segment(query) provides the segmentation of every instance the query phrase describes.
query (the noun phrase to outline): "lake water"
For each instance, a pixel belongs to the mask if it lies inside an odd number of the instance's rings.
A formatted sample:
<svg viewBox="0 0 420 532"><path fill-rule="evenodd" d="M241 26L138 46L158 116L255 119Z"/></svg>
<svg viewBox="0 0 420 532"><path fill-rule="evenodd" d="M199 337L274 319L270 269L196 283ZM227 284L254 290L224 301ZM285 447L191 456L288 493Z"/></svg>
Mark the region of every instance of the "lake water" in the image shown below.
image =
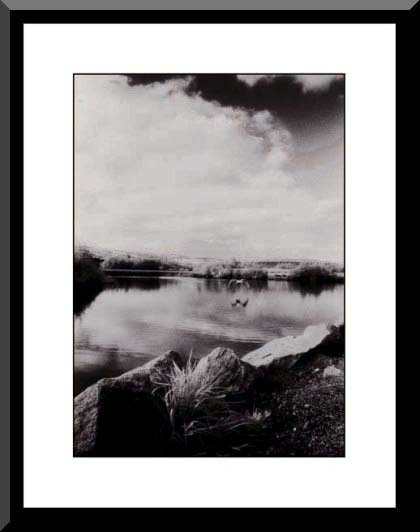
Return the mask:
<svg viewBox="0 0 420 532"><path fill-rule="evenodd" d="M253 282L251 286L233 290L227 286L229 281L185 278L171 278L141 278L121 280L103 290L75 319L74 391L75 395L100 378L118 375L170 350L199 357L209 353L214 347L221 346L230 347L240 356L278 337L301 334L308 325L342 322L344 310L344 285L333 285L313 290L285 281ZM249 301L246 307L231 305L237 299Z"/></svg>

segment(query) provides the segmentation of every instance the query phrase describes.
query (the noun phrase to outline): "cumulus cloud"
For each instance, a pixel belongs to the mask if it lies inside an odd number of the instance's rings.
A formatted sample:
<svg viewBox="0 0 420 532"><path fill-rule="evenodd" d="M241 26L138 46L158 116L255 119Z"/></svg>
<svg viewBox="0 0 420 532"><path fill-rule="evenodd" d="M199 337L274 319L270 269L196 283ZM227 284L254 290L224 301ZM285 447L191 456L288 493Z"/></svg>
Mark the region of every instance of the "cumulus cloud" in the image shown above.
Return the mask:
<svg viewBox="0 0 420 532"><path fill-rule="evenodd" d="M319 241L326 221L325 212L332 210L331 204L320 203L315 210L313 192L302 187L289 167L293 161L294 144L290 134L277 118L267 111L254 112L222 106L185 92L190 79L172 79L163 83L129 86L123 76L76 76L75 87L75 228L77 242L101 247L158 253L175 253L196 256L259 258L307 255L330 259L340 247L336 238L331 238L327 245ZM313 242L318 244L314 254Z"/></svg>
<svg viewBox="0 0 420 532"><path fill-rule="evenodd" d="M313 91L313 92L327 90L333 82L341 78L341 75L333 74L300 74L298 75L287 75L287 77L292 78L299 84L300 84L304 92L308 92ZM268 75L237 75L238 80L242 81L251 87L262 81L267 83L271 82L282 75L266 74Z"/></svg>

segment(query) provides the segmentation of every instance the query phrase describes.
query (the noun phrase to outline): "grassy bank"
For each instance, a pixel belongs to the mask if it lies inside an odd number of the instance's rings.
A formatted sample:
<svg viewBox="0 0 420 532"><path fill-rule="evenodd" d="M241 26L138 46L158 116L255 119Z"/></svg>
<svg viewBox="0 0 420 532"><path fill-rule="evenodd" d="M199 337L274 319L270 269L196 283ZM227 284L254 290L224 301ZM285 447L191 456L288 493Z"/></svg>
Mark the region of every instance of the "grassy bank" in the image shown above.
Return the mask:
<svg viewBox="0 0 420 532"><path fill-rule="evenodd" d="M243 260L231 259L227 260L206 258L171 257L160 255L149 255L120 254L105 252L103 258L102 267L110 277L129 276L175 275L209 279L242 279L259 281L276 280L285 280L308 285L315 285L339 283L344 281L344 267L338 263L323 261L311 261L298 259L270 260Z"/></svg>
<svg viewBox="0 0 420 532"><path fill-rule="evenodd" d="M111 270L135 270L140 272L143 271L163 271L170 270L174 271L189 270L193 268L180 265L178 262L161 258L143 258L145 259L132 258L128 256L127 258L111 258L104 263L104 268Z"/></svg>
<svg viewBox="0 0 420 532"><path fill-rule="evenodd" d="M185 272L186 275L197 277L212 279L235 279L258 280L264 281L269 280L284 280L293 282L304 285L316 285L340 283L344 282L344 273L341 268L330 264L308 263L292 263L269 264L256 262L254 263L242 263L238 261L222 262L205 263L194 268L192 272Z"/></svg>
<svg viewBox="0 0 420 532"><path fill-rule="evenodd" d="M259 268L251 264L244 264L235 260L228 262L220 262L206 263L195 268L191 274L195 277L199 277L211 279L236 279L259 280L268 280L268 273L265 269Z"/></svg>
<svg viewBox="0 0 420 532"><path fill-rule="evenodd" d="M103 260L88 251L80 251L75 256L75 275L74 279L75 295L75 307L94 296L101 290L105 280L111 282L113 278L126 278L162 276L177 276L209 279L239 280L256 281L255 286L269 280L288 281L294 284L298 288L312 293L329 287L333 288L335 284L344 282L344 268L338 264L325 262L313 262L296 260L270 261L241 261L234 259L227 261L205 259L170 259L163 257L135 257L128 254L123 256L111 256Z"/></svg>
<svg viewBox="0 0 420 532"><path fill-rule="evenodd" d="M330 267L318 264L303 264L292 270L288 276L288 280L305 284L339 283L344 281L344 274Z"/></svg>
<svg viewBox="0 0 420 532"><path fill-rule="evenodd" d="M82 250L74 254L73 286L74 294L74 312L78 314L83 311L86 305L92 301L97 296L104 286L105 276L101 267L101 260L86 250Z"/></svg>

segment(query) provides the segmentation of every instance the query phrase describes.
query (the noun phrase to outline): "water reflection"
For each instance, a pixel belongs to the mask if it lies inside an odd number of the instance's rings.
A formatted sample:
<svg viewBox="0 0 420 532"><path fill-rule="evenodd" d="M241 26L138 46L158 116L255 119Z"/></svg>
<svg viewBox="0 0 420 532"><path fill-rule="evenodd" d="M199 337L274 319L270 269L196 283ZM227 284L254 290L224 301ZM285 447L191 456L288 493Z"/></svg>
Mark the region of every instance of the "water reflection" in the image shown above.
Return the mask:
<svg viewBox="0 0 420 532"><path fill-rule="evenodd" d="M288 281L286 284L289 290L293 292L297 292L303 297L309 296L313 296L318 297L323 293L327 291L333 292L337 287L338 285L334 283L320 283L316 282L312 283L304 283L300 282Z"/></svg>
<svg viewBox="0 0 420 532"><path fill-rule="evenodd" d="M301 334L308 325L339 321L343 319L343 285L329 286L324 290L312 292L286 282L274 281L250 283L250 286L231 290L226 280L177 278L143 278L118 280L105 288L83 312L75 318L75 391L102 377L120 373L170 349L186 354L192 350L195 356L203 356L219 345L230 347L240 356L258 347L264 343L280 336ZM233 307L231 302L237 298L250 301L245 308L240 305Z"/></svg>
<svg viewBox="0 0 420 532"><path fill-rule="evenodd" d="M239 286L233 285L229 286L229 280L225 279L204 279L204 286L207 291L212 292L226 292L227 289L231 292L236 292L240 290L246 290L249 292L260 292L268 289L268 281L266 280L257 281L249 280L246 286ZM200 291L203 285L199 283Z"/></svg>
<svg viewBox="0 0 420 532"><path fill-rule="evenodd" d="M135 288L147 291L154 290L158 290L166 286L173 284L177 282L177 280L172 278L142 277L134 277L130 278L124 277L113 279L108 286L109 290L121 290L125 292Z"/></svg>
<svg viewBox="0 0 420 532"><path fill-rule="evenodd" d="M93 302L102 290L104 288L97 286L89 288L82 290L74 290L73 295L73 311L75 316L80 316Z"/></svg>

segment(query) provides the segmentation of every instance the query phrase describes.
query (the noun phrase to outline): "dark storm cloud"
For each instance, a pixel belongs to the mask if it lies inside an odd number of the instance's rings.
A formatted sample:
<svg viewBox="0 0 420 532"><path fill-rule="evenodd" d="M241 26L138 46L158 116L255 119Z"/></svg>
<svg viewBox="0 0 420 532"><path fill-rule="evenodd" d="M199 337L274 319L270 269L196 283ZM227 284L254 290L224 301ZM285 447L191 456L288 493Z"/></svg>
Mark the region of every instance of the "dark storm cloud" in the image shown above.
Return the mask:
<svg viewBox="0 0 420 532"><path fill-rule="evenodd" d="M175 78L183 78L192 77L192 81L186 89L187 94L199 94L204 100L216 102L223 106L240 108L252 111L258 111L267 110L280 119L290 132L300 137L305 137L314 133L330 124L342 119L344 111L344 76L338 76L324 89L310 88L306 89L298 80L300 75L281 75L273 76L267 79L261 79L251 85L240 80L238 75L234 74L162 75L128 74L128 83L133 86L162 82ZM308 79L312 78L307 74Z"/></svg>

